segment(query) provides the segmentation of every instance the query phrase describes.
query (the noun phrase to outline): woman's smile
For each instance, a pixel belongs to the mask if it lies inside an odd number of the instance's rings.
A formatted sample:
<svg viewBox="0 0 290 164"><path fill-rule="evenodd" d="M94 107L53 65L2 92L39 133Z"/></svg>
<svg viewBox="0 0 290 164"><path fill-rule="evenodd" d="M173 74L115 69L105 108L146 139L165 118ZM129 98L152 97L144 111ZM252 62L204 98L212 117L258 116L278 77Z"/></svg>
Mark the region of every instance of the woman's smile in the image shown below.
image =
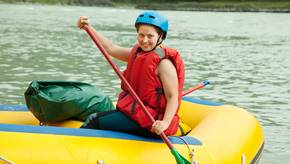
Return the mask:
<svg viewBox="0 0 290 164"><path fill-rule="evenodd" d="M137 38L139 46L140 46L143 51L150 51L155 48L156 44L157 46L157 40L158 42L159 35L154 27L150 25L140 25L138 30L138 34Z"/></svg>

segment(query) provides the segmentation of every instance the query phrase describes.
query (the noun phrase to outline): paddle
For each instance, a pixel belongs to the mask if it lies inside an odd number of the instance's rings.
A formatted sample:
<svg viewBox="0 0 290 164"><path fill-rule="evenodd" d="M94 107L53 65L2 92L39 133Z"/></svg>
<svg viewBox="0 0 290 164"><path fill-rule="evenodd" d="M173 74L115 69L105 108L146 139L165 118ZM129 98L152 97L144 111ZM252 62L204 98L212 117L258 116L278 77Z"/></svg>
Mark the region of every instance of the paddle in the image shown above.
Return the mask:
<svg viewBox="0 0 290 164"><path fill-rule="evenodd" d="M90 26L86 25L83 28L88 34L91 38L102 53L106 59L112 67L121 80L124 82L127 87L130 94L135 98L137 102L141 107L143 111L149 118L152 123L156 122L155 121L151 114L147 111L145 106L133 89L126 79L125 78L117 66L112 61L109 56L109 55L95 35L92 30ZM163 131L160 135L160 136L162 139L166 144L171 151L172 155L174 156L177 163L180 164L191 164L191 162L189 161L181 155L178 152L173 146L166 135L165 135Z"/></svg>
<svg viewBox="0 0 290 164"><path fill-rule="evenodd" d="M210 82L206 80L207 81L204 81L200 84L196 85L198 86L193 87L182 93L182 96L185 96L190 93L197 90L202 88L209 84L210 84Z"/></svg>

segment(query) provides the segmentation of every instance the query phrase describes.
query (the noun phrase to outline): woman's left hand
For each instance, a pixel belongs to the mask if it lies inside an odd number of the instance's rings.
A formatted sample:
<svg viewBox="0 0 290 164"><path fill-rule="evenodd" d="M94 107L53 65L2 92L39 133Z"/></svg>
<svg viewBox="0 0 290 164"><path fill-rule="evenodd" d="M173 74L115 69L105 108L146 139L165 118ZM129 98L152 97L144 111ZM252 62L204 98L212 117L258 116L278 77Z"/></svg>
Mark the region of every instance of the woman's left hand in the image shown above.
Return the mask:
<svg viewBox="0 0 290 164"><path fill-rule="evenodd" d="M160 121L162 120L156 120L153 124L151 130L152 131L157 134L159 135L165 130L169 127L169 122L168 122L164 120Z"/></svg>

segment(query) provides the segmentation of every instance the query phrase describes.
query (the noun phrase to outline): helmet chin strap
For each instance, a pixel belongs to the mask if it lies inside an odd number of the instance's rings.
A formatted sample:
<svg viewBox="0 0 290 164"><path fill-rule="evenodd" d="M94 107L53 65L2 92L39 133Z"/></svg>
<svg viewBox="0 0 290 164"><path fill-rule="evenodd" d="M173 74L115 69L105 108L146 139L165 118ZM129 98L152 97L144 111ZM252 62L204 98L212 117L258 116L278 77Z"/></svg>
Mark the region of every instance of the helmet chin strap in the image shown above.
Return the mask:
<svg viewBox="0 0 290 164"><path fill-rule="evenodd" d="M161 34L158 38L158 39L154 48L148 51L145 52L147 52L155 50L157 46L158 47L161 43L162 45L163 40L162 38L161 40L162 36Z"/></svg>
<svg viewBox="0 0 290 164"><path fill-rule="evenodd" d="M160 35L157 41L156 45L151 51L156 49L156 47L158 47L163 41L164 40L160 38L162 38L162 35Z"/></svg>

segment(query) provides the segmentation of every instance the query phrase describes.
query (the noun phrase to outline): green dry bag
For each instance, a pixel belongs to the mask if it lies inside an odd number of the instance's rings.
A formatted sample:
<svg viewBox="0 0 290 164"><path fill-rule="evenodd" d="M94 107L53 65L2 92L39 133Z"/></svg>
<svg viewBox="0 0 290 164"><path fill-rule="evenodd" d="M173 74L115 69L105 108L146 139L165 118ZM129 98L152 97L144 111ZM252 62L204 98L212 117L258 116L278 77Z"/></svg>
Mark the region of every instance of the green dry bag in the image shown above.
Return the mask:
<svg viewBox="0 0 290 164"><path fill-rule="evenodd" d="M88 115L98 112L113 110L114 107L110 98L106 96L101 92L95 86L85 83L81 82L65 81L32 81L27 89L24 94L27 107L41 123L52 123L69 119L75 119L84 121Z"/></svg>

